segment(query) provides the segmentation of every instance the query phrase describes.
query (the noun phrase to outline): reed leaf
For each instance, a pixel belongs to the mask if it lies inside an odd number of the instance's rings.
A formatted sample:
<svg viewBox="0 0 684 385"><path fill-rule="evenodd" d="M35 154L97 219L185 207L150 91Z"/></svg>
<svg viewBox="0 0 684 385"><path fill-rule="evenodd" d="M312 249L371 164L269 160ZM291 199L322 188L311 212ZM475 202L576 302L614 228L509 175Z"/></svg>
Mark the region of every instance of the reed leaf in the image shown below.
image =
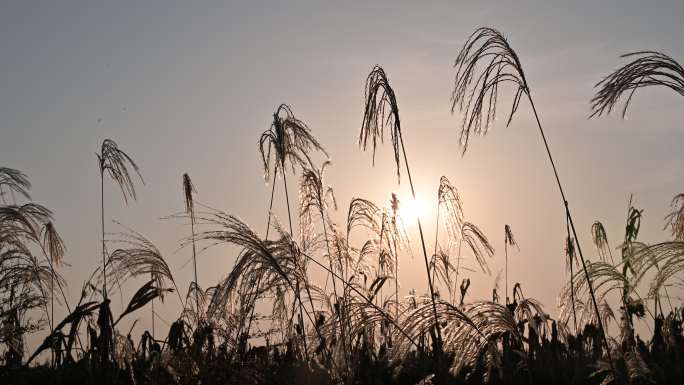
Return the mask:
<svg viewBox="0 0 684 385"><path fill-rule="evenodd" d="M155 280L150 280L142 286L136 291L125 309L114 323L115 326L125 316L132 313L141 308L154 299L160 296L163 300L163 293L166 291L172 291L172 289L166 289L155 286Z"/></svg>
<svg viewBox="0 0 684 385"><path fill-rule="evenodd" d="M674 197L671 202L671 211L666 217L666 223L665 228L670 227L673 238L677 241L684 241L684 192L683 194L679 194Z"/></svg>

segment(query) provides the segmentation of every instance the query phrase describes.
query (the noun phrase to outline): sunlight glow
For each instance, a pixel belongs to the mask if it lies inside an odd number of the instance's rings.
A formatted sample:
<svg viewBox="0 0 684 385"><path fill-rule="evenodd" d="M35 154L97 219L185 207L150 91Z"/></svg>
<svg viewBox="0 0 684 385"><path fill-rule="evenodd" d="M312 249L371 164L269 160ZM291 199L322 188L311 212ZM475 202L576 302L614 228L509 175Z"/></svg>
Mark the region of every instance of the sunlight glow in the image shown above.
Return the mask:
<svg viewBox="0 0 684 385"><path fill-rule="evenodd" d="M415 200L411 198L401 201L400 212L405 224L411 224L416 221L416 219L424 217L428 211L428 205L420 199Z"/></svg>

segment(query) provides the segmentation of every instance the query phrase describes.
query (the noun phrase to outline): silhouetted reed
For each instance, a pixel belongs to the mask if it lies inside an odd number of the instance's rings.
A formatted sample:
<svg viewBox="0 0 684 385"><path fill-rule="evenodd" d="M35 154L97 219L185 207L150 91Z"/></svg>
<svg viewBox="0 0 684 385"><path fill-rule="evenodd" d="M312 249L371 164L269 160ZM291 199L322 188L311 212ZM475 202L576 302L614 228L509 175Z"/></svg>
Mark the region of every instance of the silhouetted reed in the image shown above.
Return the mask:
<svg viewBox="0 0 684 385"><path fill-rule="evenodd" d="M138 167L132 159L126 153L119 149L116 143L109 139L104 139L99 153L96 153L98 159L101 183L101 211L102 233L102 267L103 286L102 294L104 299L107 300L106 254L104 208L104 180L105 172L119 187L126 204L129 198L136 199L136 191L128 168L131 167L144 183Z"/></svg>
<svg viewBox="0 0 684 385"><path fill-rule="evenodd" d="M378 383L414 384L649 383L678 384L684 382L684 311L680 298L667 291L681 288L684 268L684 197L676 194L664 222L673 238L649 245L640 239L643 212L630 199L622 242L612 245L603 224L596 220L590 228L597 258L584 260L559 176L555 175L565 209L565 256L569 277L559 293L560 315L553 319L536 299L526 296L516 279L509 294L509 247L519 248L510 226L504 225L504 268L495 279L491 300L473 298L482 281L468 274L477 271L490 276L495 251L486 234L466 217L463 197L447 177L440 177L437 193L434 250L429 261L420 217L418 225L430 294L399 296L399 266L413 251L403 220L402 202L396 193L383 204L353 197L341 222L334 213L338 203L325 177L328 153L286 104L277 107L270 128L260 135L258 150L271 191L266 229L263 237L240 218L198 202L188 173L181 176L185 212L173 216L189 220L191 227L180 246L192 246L193 274L186 294L182 296L163 253L143 235L129 228L106 241L104 227L104 174L118 185L125 201L137 198L132 174L138 174L138 165L111 140L105 140L98 156L101 177L102 263L82 285L78 302L71 305L62 287L67 284L57 270L67 262L66 249L49 208L29 200L29 178L19 170L0 167L0 360L0 383L43 383L52 379L61 383L163 384ZM555 174L556 170L517 54L498 31L481 27L469 38L456 60L457 74L451 109L465 112L460 139L464 152L472 134L485 134L495 117L499 86L510 82L514 88L509 124L524 97L530 103ZM389 129L398 180L404 162L413 198L415 193L403 140L396 96L383 69L375 66L366 80L364 113L358 146L375 151ZM599 83L601 90L593 100L594 116L609 112L627 91L626 108L636 87L663 85L680 91L681 68L662 53L639 52L635 61ZM215 285L198 282L197 256L212 247L235 264ZM181 305L164 338L155 336L155 320L164 320L154 312L155 301L175 290ZM283 227L273 212L277 175L282 176L289 224ZM291 213L287 183L287 170L300 173L298 206ZM145 306L152 304L152 333L141 329L137 317ZM26 352L25 337L42 330L47 334L31 355ZM67 314L59 323L55 318L55 285L59 289ZM119 293L122 311L113 311L108 293ZM505 303L499 303L499 279L505 273ZM635 326L638 321L646 324L650 337ZM257 301L267 311L256 313ZM520 256L515 263L531 263ZM49 362L38 363L49 352ZM313 279L325 275L325 284ZM124 318L131 323L124 331Z"/></svg>
<svg viewBox="0 0 684 385"><path fill-rule="evenodd" d="M456 77L452 99L452 114L457 107L464 113L460 142L464 154L471 134L485 134L495 116L499 88L502 84L513 83L515 90L511 110L506 124L510 124L518 108L522 96L526 96L530 104L556 180L569 224L573 234L585 275L587 275L586 264L577 236L569 206L543 129L520 61L518 56L501 33L493 28L480 27L468 39L455 60ZM599 319L598 324L609 356L608 340ZM598 317L599 311L590 281L589 286L595 311Z"/></svg>

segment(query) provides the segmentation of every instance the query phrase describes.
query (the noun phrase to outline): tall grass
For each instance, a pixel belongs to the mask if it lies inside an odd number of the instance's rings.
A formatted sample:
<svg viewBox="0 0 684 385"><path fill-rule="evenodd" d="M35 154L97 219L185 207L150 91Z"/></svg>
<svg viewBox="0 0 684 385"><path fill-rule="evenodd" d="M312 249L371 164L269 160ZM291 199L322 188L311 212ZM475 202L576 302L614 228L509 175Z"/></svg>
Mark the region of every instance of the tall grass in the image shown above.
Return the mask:
<svg viewBox="0 0 684 385"><path fill-rule="evenodd" d="M0 350L0 378L3 383L37 383L51 377L63 383L171 384L278 383L520 384L539 383L681 383L684 378L681 362L684 351L684 309L681 298L667 292L681 289L684 269L684 197L676 195L664 223L672 239L649 245L640 239L643 211L630 199L622 242L612 245L603 224L596 220L590 228L597 260L584 260L567 201L517 53L497 30L482 27L471 36L456 59L457 76L451 106L464 112L460 141L465 152L471 135L486 133L495 116L499 86L510 82L515 90L508 124L524 98L530 103L563 200L566 221L565 254L569 276L559 295L560 314L555 319L517 282L509 287L509 248L519 248L510 225L504 225L505 303L498 304L498 276L491 300L472 298L480 281L467 273L477 270L490 275L495 251L486 234L465 215L464 197L446 176L439 179L433 251L428 259L421 219L417 219L429 293L400 295L399 269L402 258L412 253L409 235L403 225L401 197L393 193L387 205L353 197L340 224L336 221L337 200L325 177L330 164L327 152L287 104L280 105L273 114L270 127L259 136L258 151L271 191L264 237L239 218L196 201L196 191L188 173L182 176L184 215L192 227L180 244L192 248L193 278L184 298L162 251L143 235L127 227L113 239L105 240L104 180L107 175L120 187L125 202L137 198L133 180L139 166L110 139L104 141L98 155L101 185L102 263L83 284L77 304L69 304L58 268L66 263L66 249L49 208L30 201L28 177L18 170L0 167ZM416 196L402 133L397 98L384 70L376 65L366 79L364 112L358 144L375 152L389 129L398 181L405 166L413 200ZM602 81L593 105L595 115L606 113L628 92L627 106L636 87L659 84L677 89L682 72L675 61L661 54L641 52L632 63ZM204 281L200 288L197 257L207 247L237 246L238 255L226 254L235 264L214 286ZM173 290L177 294L182 308L165 338L156 338L154 306ZM288 224L281 224L273 211L278 177L282 177ZM143 331L137 344L132 331L141 329L136 316L148 304L152 304L152 333ZM25 336L49 328L47 335L30 356L26 351ZM287 178L299 173L299 204L291 207ZM55 285L59 290L68 315L58 322L55 318ZM637 333L637 322L647 323L651 337L645 342ZM112 312L109 294L121 295L122 311ZM37 363L45 352L52 354L48 364ZM519 255L510 263L535 263ZM610 325L615 323L617 334L609 335ZM256 313L257 302L268 310ZM132 323L125 331L123 319Z"/></svg>
<svg viewBox="0 0 684 385"><path fill-rule="evenodd" d="M294 236L290 206L286 170L289 165L294 172L295 165L304 168L312 163L309 153L317 150L327 157L326 151L313 136L305 123L295 117L290 107L282 103L273 114L273 120L270 128L261 134L258 149L262 159L266 179L273 168L273 188L274 189L277 174L279 170L282 176L285 195L290 235ZM298 299L300 323L302 330L304 327L304 320L302 315L304 306L299 293L300 287L300 279L296 279L295 295ZM273 198L273 190L272 190L268 216L267 235L270 227ZM308 285L304 284L305 288L309 296L312 312L314 307ZM306 335L302 333L303 340L305 345L305 352L307 355L306 340ZM256 286L258 292L259 280L258 278ZM319 334L317 324L313 324ZM271 165L271 159L272 153L274 159Z"/></svg>
<svg viewBox="0 0 684 385"><path fill-rule="evenodd" d="M391 86L383 68L375 66L367 77L364 94L365 104L364 113L359 140L359 146L366 151L369 139L373 142L373 164L375 159L375 152L378 142L383 142L385 126L388 127L392 144L398 182L400 181L400 167L402 154L409 181L413 200L416 201L416 196L402 134L398 106L395 93ZM433 310L437 335L437 348L441 343L441 334L436 307L434 286L432 281L420 216L417 216L417 220L428 283L428 287L433 304Z"/></svg>
<svg viewBox="0 0 684 385"><path fill-rule="evenodd" d="M509 126L518 109L521 98L526 97L530 105L555 177L567 218L574 237L584 272L588 276L586 265L566 196L543 128L519 58L504 36L497 30L486 27L480 27L469 38L455 60L456 76L454 90L452 94L452 112L458 107L464 114L460 138L464 154L471 134L485 134L496 114L498 92L501 85L511 83L515 89L512 105L507 121ZM597 322L610 360L610 349L600 317ZM595 313L599 317L599 310L591 282L588 282Z"/></svg>
<svg viewBox="0 0 684 385"><path fill-rule="evenodd" d="M505 259L505 286L506 304L510 303L509 302L508 291L508 246L514 246L519 249L519 247L515 239L510 226L506 224L504 227L504 237Z"/></svg>
<svg viewBox="0 0 684 385"><path fill-rule="evenodd" d="M105 173L119 186L125 203L127 203L129 198L136 199L136 192L134 184L129 171L129 166L139 176L141 181L143 181L137 165L124 151L120 150L115 142L110 139L105 139L102 144L100 151L97 155L99 167L101 184L101 216L102 238L102 269L103 285L102 294L104 299L107 300L107 291L106 256L104 206L104 181Z"/></svg>
<svg viewBox="0 0 684 385"><path fill-rule="evenodd" d="M185 172L182 179L182 188L185 206L185 213L190 217L191 231L192 257L193 262L194 282L195 287L200 288L197 273L196 249L195 240L195 213L193 193L197 193L189 175ZM196 313L197 317L196 321L198 326L200 325L200 311L199 290L195 290Z"/></svg>

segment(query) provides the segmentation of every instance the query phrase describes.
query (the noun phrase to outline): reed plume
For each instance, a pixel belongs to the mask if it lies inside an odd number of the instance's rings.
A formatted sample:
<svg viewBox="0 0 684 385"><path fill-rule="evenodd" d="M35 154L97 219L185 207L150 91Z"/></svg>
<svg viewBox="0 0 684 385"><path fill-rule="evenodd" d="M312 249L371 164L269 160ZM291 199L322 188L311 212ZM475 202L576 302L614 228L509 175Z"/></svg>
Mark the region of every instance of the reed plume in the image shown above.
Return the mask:
<svg viewBox="0 0 684 385"><path fill-rule="evenodd" d="M449 271L448 253L441 249L438 242L439 238L440 223L440 219L442 212L442 207L444 207L447 216L446 225L447 232L451 239L458 239L463 221L463 214L462 203L457 190L450 182L446 176L441 176L437 192L437 208L433 257L431 261L431 266L433 270L432 277L434 283L435 279L435 268L437 267L436 260L440 258L443 262L444 270L444 275L446 279ZM451 289L447 279L447 284L450 292Z"/></svg>
<svg viewBox="0 0 684 385"><path fill-rule="evenodd" d="M47 250L49 264L52 274L50 287L51 303L51 331L54 330L54 285L55 267L62 263L65 251L64 243L55 228L52 221L48 221L44 226L41 232L41 236L44 250Z"/></svg>
<svg viewBox="0 0 684 385"><path fill-rule="evenodd" d="M592 240L598 251L599 257L602 261L606 261L606 255L610 256L610 262L614 263L606 231L602 223L598 220L593 223L591 228Z"/></svg>
<svg viewBox="0 0 684 385"><path fill-rule="evenodd" d="M633 96L637 89L652 86L661 86L669 88L684 97L684 68L676 61L668 55L654 51L638 51L621 55L621 58L629 58L630 62L605 77L594 86L599 89L591 101L592 117L610 114L614 108L626 94L622 110L622 117L624 118Z"/></svg>
<svg viewBox="0 0 684 385"><path fill-rule="evenodd" d="M516 89L507 122L509 126L524 94L529 97L529 90L522 66L516 52L512 48L502 34L497 30L486 27L480 27L468 39L456 58L454 66L457 72L451 99L451 108L452 114L457 108L464 113L460 138L460 142L465 155L471 134L487 134L490 124L495 120L499 87L504 84L512 83ZM485 69L479 69L482 62L486 63Z"/></svg>
<svg viewBox="0 0 684 385"><path fill-rule="evenodd" d="M435 258L442 259L444 266L444 275L450 271L449 265L454 265L450 263L445 263L449 256L446 252L438 250L438 241L439 219L444 211L446 218L445 225L449 239L449 244L458 244L458 253L456 257L455 276L455 285L458 285L458 280L459 272L464 268L461 264L462 256L462 247L464 243L471 252L476 262L483 273L491 274L487 261L487 259L492 257L494 253L494 249L485 234L474 224L466 220L464 212L464 206L463 201L458 191L445 176L441 176L438 191L437 229L435 239ZM452 288L448 275L446 283L451 296L451 294L456 287ZM470 271L473 270L465 268Z"/></svg>
<svg viewBox="0 0 684 385"><path fill-rule="evenodd" d="M15 192L23 196L27 199L31 199L28 191L31 186L29 179L24 173L19 170L6 167L0 167L0 198L4 204L8 202L5 196L8 192L14 197Z"/></svg>
<svg viewBox="0 0 684 385"><path fill-rule="evenodd" d="M300 294L301 290L307 291L308 281L301 259L301 251L292 239L290 234L283 231L278 227L281 239L277 241L263 240L247 225L236 217L218 211L214 211L201 216L202 223L216 225L219 229L202 231L196 235L197 239L211 242L207 247L228 242L243 248L233 269L227 278L219 286L210 306L209 315L226 306L239 281L244 285L251 285L255 282L261 282L252 291L251 309L259 294L276 287L290 289L300 305L301 313L306 316L316 330L321 339L315 319L315 310L309 293L311 312L304 307Z"/></svg>
<svg viewBox="0 0 684 385"><path fill-rule="evenodd" d="M394 91L390 85L384 69L376 65L367 77L364 92L365 105L359 140L359 145L365 152L370 138L373 145L373 164L378 141L382 142L384 138L384 128L388 126L393 149L398 181L400 183L400 155L402 154L408 177L413 200L417 199L410 171L401 130L401 122L399 116L399 111ZM434 301L435 293L430 270L430 264L428 260L424 237L420 218L417 219L430 295L433 299L433 310L437 319L436 305ZM437 337L439 342L440 336L439 325L437 322Z"/></svg>
<svg viewBox="0 0 684 385"><path fill-rule="evenodd" d="M666 217L666 223L665 228L670 227L673 238L677 241L684 241L684 192L683 194L679 194L674 197L671 202L671 211Z"/></svg>
<svg viewBox="0 0 684 385"><path fill-rule="evenodd" d="M494 255L494 249L485 234L475 225L469 222L464 222L462 226L461 234L463 242L466 244L471 251L478 265L483 273L490 274L492 273L486 260Z"/></svg>
<svg viewBox="0 0 684 385"><path fill-rule="evenodd" d="M453 240L461 239L461 234L464 221L463 202L458 191L445 176L441 176L438 191L438 217L442 208L443 208L446 213L446 227L448 232Z"/></svg>
<svg viewBox="0 0 684 385"><path fill-rule="evenodd" d="M272 170L275 175L279 171L284 173L286 164L290 165L294 171L295 166L306 167L311 163L309 155L312 151L319 151L327 157L327 153L323 147L315 138L306 124L295 117L290 107L285 104L281 104L273 115L273 121L269 129L261 134L259 141L258 149L262 159L265 177L267 180Z"/></svg>
<svg viewBox="0 0 684 385"><path fill-rule="evenodd" d="M364 113L358 144L365 151L369 144L369 138L372 144L372 152L373 166L375 163L375 154L378 142L383 143L386 125L390 133L396 167L397 179L400 180L401 134L401 128L399 116L399 111L394 91L389 84L387 77L383 68L376 65L367 77L364 95L365 104Z"/></svg>
<svg viewBox="0 0 684 385"><path fill-rule="evenodd" d="M50 266L40 262L23 243L0 241L0 294L0 316L3 320L5 326L10 327L4 322L9 322L14 318L19 325L25 314L33 309L41 309L52 326L52 316L46 305L51 297L47 294L53 281L63 285L66 281L58 274L54 274ZM17 324L18 329L13 332L9 330L3 331L4 337L15 332L18 339L26 332Z"/></svg>
<svg viewBox="0 0 684 385"><path fill-rule="evenodd" d="M519 251L519 246L515 240L514 236L510 227L507 223L504 229L505 234L504 238L505 254L505 280L506 304L510 303L509 302L508 291L508 246L515 246Z"/></svg>
<svg viewBox="0 0 684 385"><path fill-rule="evenodd" d="M104 177L105 173L119 186L125 203L128 203L129 198L136 199L136 193L134 184L129 169L130 166L144 184L144 181L137 165L128 154L118 148L117 144L112 139L104 139L99 153L95 153L98 159L101 183L101 213L102 235L102 258L103 298L107 300L106 258L105 232L104 217Z"/></svg>
<svg viewBox="0 0 684 385"><path fill-rule="evenodd" d="M328 226L331 222L328 213L328 208L332 206L336 210L337 204L332 187L324 185L324 174L326 169L332 162L326 161L322 164L320 169L316 169L312 166L303 169L302 174L299 191L300 199L300 206L299 210L300 224L313 222L313 215L320 216L330 269L333 272L333 257L331 251L328 233ZM334 296L337 297L337 291L335 279L332 279ZM326 274L326 287L329 278L331 274ZM302 231L302 236L309 231Z"/></svg>
<svg viewBox="0 0 684 385"><path fill-rule="evenodd" d="M503 35L493 28L480 27L468 39L455 60L456 75L452 97L452 113L458 108L464 115L460 136L460 143L465 154L471 133L485 135L496 114L496 108L499 86L503 84L512 84L515 89L512 105L506 124L510 124L519 106L520 101L525 95L530 104L550 162L572 232L577 244L577 249L586 276L586 263L578 239L569 206L542 126L518 55ZM599 327L608 356L611 363L609 346L605 331L599 320ZM590 281L589 286L595 311L599 319L599 308Z"/></svg>
<svg viewBox="0 0 684 385"><path fill-rule="evenodd" d="M199 287L197 272L197 270L195 236L195 217L193 193L196 193L196 189L187 173L183 174L183 180L182 184L185 207L185 213L190 217L191 231L192 255L194 275L194 282L195 286ZM199 328L200 316L199 306L200 302L198 296L200 295L196 289L195 294L196 295L195 302L197 307L196 311L197 318L196 321ZM155 304L152 301L152 306Z"/></svg>
<svg viewBox="0 0 684 385"><path fill-rule="evenodd" d="M296 165L303 169L312 163L309 153L317 151L328 157L327 153L323 147L315 138L306 124L294 116L290 106L282 103L274 113L270 128L261 134L258 145L258 150L262 159L265 177L267 181L272 168L273 172L272 189L267 222L266 239L270 228L273 201L275 189L275 181L279 170L283 177L283 182L286 200L290 234L294 236L289 200L286 171L286 166L288 162L294 173ZM260 280L256 281L255 291L259 290ZM302 318L303 304L300 303L300 318ZM247 331L248 335L253 316L250 320ZM273 162L270 161L273 153Z"/></svg>
<svg viewBox="0 0 684 385"><path fill-rule="evenodd" d="M44 226L41 233L41 237L43 241L43 244L48 253L51 263L52 263L58 266L62 263L66 250L63 240L56 230L52 221L48 221Z"/></svg>
<svg viewBox="0 0 684 385"><path fill-rule="evenodd" d="M21 243L25 241L40 243L40 235L43 224L52 220L52 212L44 206L34 203L27 203L22 205L8 205L0 206L0 228L2 231L2 237L8 241L12 241L15 243Z"/></svg>

